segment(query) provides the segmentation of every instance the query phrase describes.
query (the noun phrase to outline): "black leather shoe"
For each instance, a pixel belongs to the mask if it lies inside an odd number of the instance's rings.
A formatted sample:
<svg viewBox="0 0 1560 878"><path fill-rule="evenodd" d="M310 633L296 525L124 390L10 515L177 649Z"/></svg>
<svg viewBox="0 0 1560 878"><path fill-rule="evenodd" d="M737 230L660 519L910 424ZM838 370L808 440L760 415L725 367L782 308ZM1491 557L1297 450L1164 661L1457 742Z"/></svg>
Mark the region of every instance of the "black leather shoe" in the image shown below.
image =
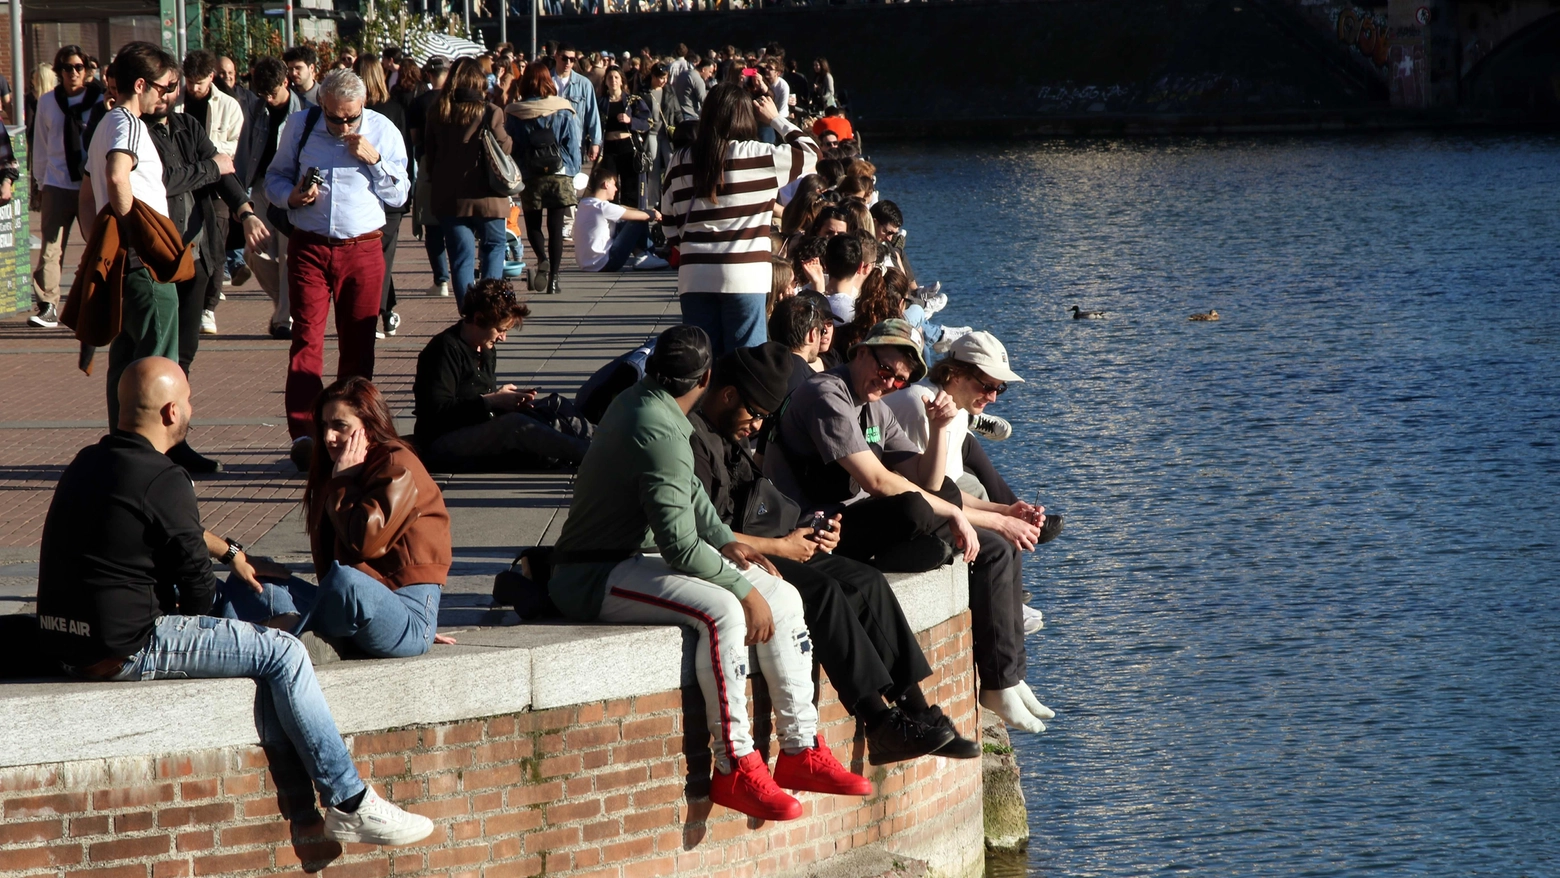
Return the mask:
<svg viewBox="0 0 1560 878"><path fill-rule="evenodd" d="M979 742L965 738L959 735L955 726L938 705L932 705L928 712L917 717L921 722L934 727L943 728L952 733L953 737L950 741L934 751L934 755L957 759L973 759L981 756L984 750Z"/></svg>
<svg viewBox="0 0 1560 878"><path fill-rule="evenodd" d="M957 735L949 728L930 726L906 715L901 709L895 707L867 731L868 760L871 765L880 765L909 760L932 753L949 743Z"/></svg>
<svg viewBox="0 0 1560 878"><path fill-rule="evenodd" d="M1063 516L1059 515L1046 514L1044 523L1041 530L1041 534L1036 543L1038 545L1046 543L1056 538L1063 529Z"/></svg>
<svg viewBox="0 0 1560 878"><path fill-rule="evenodd" d="M181 442L169 449L166 453L169 458L182 467L191 475L204 475L222 472L222 466L220 462L206 457L192 449L187 442Z"/></svg>
<svg viewBox="0 0 1560 878"><path fill-rule="evenodd" d="M269 334L271 338L278 340L290 340L292 333L291 326L286 324L273 324L269 326Z"/></svg>
<svg viewBox="0 0 1560 878"><path fill-rule="evenodd" d="M547 292L548 295L557 295L561 294L561 288L559 279L555 274L549 278Z"/></svg>

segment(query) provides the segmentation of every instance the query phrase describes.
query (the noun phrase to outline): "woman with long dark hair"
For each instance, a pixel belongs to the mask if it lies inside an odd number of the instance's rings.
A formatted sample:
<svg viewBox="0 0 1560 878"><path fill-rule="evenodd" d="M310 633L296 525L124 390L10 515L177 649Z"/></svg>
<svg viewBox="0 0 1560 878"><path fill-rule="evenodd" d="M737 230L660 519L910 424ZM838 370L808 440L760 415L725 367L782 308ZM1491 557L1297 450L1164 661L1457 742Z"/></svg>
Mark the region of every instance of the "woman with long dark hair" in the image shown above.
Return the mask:
<svg viewBox="0 0 1560 878"><path fill-rule="evenodd" d="M814 76L812 86L812 95L815 106L821 108L833 107L838 104L835 88L835 84L828 60L823 57L816 57L813 63Z"/></svg>
<svg viewBox="0 0 1560 878"><path fill-rule="evenodd" d="M603 134L602 159L612 161L619 175L620 183L617 195L612 199L614 203L637 207L639 169L636 161L631 129L631 108L635 99L627 90L622 71L615 67L606 69L602 82L602 98L598 104ZM629 197L625 203L625 191Z"/></svg>
<svg viewBox="0 0 1560 878"><path fill-rule="evenodd" d="M398 438L384 396L365 378L354 376L336 381L321 392L313 407L314 444L303 501L318 587L295 576L283 583L265 583L260 594L234 576L223 587L219 614L300 633L312 631L323 637L344 639L358 650L378 658L423 655L434 642L454 642L436 635L441 590L447 578L452 554L449 518L440 490L410 447Z"/></svg>
<svg viewBox="0 0 1560 878"><path fill-rule="evenodd" d="M429 110L424 136L431 195L431 207L444 234L457 309L462 305L467 290L476 278L502 278L506 243L505 223L511 206L509 195L494 192L488 179L482 131L490 133L504 152L512 150L503 109L487 101L488 87L485 73L476 59L462 58L455 62L438 100Z"/></svg>
<svg viewBox="0 0 1560 878"><path fill-rule="evenodd" d="M519 86L520 100L507 105L505 123L514 144L514 156L521 169L526 188L521 193L527 236L538 263L546 253L546 264L533 271L530 286L533 291L561 292L558 276L563 250L563 228L568 208L579 202L573 181L581 166L582 123L569 100L559 97L550 67L541 61L529 64ZM543 237L543 213L547 234Z"/></svg>
<svg viewBox="0 0 1560 878"><path fill-rule="evenodd" d="M674 156L662 200L663 226L670 244L680 249L678 290L684 322L704 329L719 355L766 341L765 306L771 284L769 231L779 190L814 170L819 151L813 140L781 116L768 93L756 97L742 86L725 83L707 93L693 142ZM757 140L757 122L772 126L782 143L768 145Z"/></svg>

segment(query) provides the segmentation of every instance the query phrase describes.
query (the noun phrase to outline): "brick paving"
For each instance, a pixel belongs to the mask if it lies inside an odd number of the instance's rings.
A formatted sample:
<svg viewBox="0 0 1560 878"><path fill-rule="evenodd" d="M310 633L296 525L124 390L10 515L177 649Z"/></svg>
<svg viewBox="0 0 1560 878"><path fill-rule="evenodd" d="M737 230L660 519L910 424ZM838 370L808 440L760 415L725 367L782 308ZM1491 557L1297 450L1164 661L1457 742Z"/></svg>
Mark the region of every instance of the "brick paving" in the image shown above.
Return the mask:
<svg viewBox="0 0 1560 878"><path fill-rule="evenodd" d="M218 336L204 336L192 369L194 418L190 441L196 449L223 462L224 472L195 482L207 528L249 544L260 538L298 504L303 480L285 456L288 441L281 395L289 342L272 340L265 333L271 302L252 280L243 287L226 287L227 299L217 308ZM26 327L25 316L0 320L0 563L33 560L55 481L79 448L96 441L106 430L106 351L98 351L92 377L77 370L77 345L69 330ZM501 373L554 379L560 392L614 354L632 347L675 312L673 273L590 275L567 271L564 296L532 298L533 316L522 334L501 348ZM375 380L399 418L411 417L411 386L417 354L428 338L457 318L453 299L425 295L432 280L422 243L412 237L409 223L403 227L395 273L402 324L397 336L377 342ZM333 333L327 335L327 382L335 348ZM67 267L79 260L79 244L67 253Z"/></svg>

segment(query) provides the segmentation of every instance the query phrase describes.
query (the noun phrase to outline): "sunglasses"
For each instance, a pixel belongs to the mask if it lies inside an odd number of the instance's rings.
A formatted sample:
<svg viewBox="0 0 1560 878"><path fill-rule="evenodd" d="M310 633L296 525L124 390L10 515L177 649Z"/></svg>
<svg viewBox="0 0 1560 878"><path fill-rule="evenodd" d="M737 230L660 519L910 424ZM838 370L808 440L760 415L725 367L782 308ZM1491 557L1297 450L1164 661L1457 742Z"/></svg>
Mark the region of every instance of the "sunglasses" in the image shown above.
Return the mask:
<svg viewBox="0 0 1560 878"><path fill-rule="evenodd" d="M1006 382L1001 382L994 384L988 384L979 378L971 375L970 378L981 390L983 394L992 394L998 396L1002 395L1008 388Z"/></svg>
<svg viewBox="0 0 1560 878"><path fill-rule="evenodd" d="M752 420L757 421L763 420L772 416L772 413L761 411L743 396L739 392L739 399L743 407L749 415Z"/></svg>
<svg viewBox="0 0 1560 878"><path fill-rule="evenodd" d="M362 114L361 113L348 117L341 117L325 114L324 117L327 121L338 126L346 126L357 122L362 118Z"/></svg>
<svg viewBox="0 0 1560 878"><path fill-rule="evenodd" d="M62 64L60 68L61 72L68 71L78 73L84 72L87 68L85 64L79 63L74 64Z"/></svg>
<svg viewBox="0 0 1560 878"><path fill-rule="evenodd" d="M869 347L869 352L877 364L877 372L879 378L889 384L889 386L896 390L904 388L909 382L908 378L899 376L894 367L884 363L876 347Z"/></svg>
<svg viewBox="0 0 1560 878"><path fill-rule="evenodd" d="M160 97L164 97L173 91L177 90L180 81L175 80L167 84L164 84L149 80L146 80L148 86L156 89Z"/></svg>
<svg viewBox="0 0 1560 878"><path fill-rule="evenodd" d="M565 63L574 63L578 61L578 56L572 55L560 55L559 60Z"/></svg>

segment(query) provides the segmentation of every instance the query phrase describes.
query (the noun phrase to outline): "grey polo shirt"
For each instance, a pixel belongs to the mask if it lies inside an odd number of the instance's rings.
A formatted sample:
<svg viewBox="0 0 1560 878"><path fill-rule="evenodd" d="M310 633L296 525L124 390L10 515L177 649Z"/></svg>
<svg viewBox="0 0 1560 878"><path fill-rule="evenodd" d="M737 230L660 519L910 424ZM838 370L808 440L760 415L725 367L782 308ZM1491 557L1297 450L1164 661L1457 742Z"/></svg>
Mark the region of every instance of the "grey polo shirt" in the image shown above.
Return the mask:
<svg viewBox="0 0 1560 878"><path fill-rule="evenodd" d="M842 472L838 459L869 449L891 465L916 454L918 450L886 404L880 401L866 402L856 397L849 383L849 364L813 375L792 393L778 424L777 435L764 455L764 475L801 506L804 520L819 510L831 513L868 495ZM819 480L798 469L828 464L820 468L848 487L835 496L821 494Z"/></svg>

